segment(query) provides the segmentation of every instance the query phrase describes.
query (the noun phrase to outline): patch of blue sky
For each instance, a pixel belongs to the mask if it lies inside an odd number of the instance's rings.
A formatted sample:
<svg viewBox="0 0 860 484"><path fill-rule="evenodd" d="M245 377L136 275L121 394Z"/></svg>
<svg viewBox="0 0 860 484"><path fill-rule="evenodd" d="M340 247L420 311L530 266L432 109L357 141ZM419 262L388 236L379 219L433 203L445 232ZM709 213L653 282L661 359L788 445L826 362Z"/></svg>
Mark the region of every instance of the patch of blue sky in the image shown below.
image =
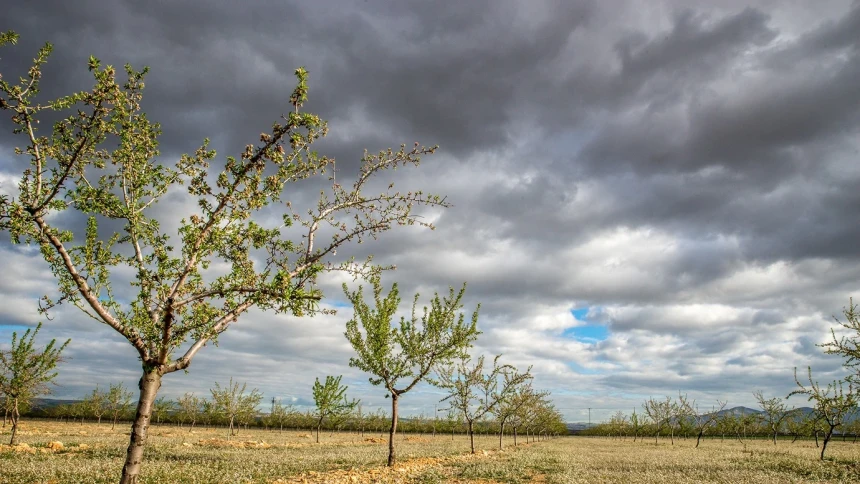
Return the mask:
<svg viewBox="0 0 860 484"><path fill-rule="evenodd" d="M595 343L607 339L609 335L609 328L604 324L589 322L587 317L589 312L589 307L571 309L571 313L576 320L585 324L569 327L563 331L562 335L569 338L588 343Z"/></svg>
<svg viewBox="0 0 860 484"><path fill-rule="evenodd" d="M24 325L16 324L4 324L0 323L0 332L5 333L12 334L10 333L15 332L22 333L26 331L26 330L34 327Z"/></svg>

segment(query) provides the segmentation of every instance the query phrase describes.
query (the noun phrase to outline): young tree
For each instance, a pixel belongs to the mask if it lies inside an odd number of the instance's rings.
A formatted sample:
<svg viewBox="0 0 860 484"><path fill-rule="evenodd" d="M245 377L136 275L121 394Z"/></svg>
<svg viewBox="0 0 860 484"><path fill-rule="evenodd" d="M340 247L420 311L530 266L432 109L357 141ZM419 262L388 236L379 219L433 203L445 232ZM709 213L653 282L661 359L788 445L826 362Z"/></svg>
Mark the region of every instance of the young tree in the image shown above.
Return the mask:
<svg viewBox="0 0 860 484"><path fill-rule="evenodd" d="M205 140L193 155L182 156L172 168L158 161L159 125L149 121L140 110L146 70L138 71L126 65L126 82L118 82L116 69L91 56L88 66L94 77L94 89L46 102L36 102L42 67L53 48L49 44L38 51L33 65L19 84L0 79L0 109L10 111L15 133L23 135L26 146L15 151L29 160L30 167L22 171L18 197L0 198L0 230L8 230L14 243L37 244L58 282L59 297L45 298L45 310L61 302L72 303L98 322L108 325L128 341L142 364L139 396L121 481L128 484L138 480L153 405L164 375L187 369L198 352L252 308L296 315L311 315L325 310L318 305L322 295L315 282L322 272L343 271L362 277L382 270L370 261L333 263L331 259L341 245L375 238L395 225L428 225L412 212L415 205L448 206L444 199L418 191L396 192L391 186L380 194L365 196L361 190L381 172L405 165L418 165L421 155L433 153L435 148L416 147L364 155L356 181L348 189L334 182L310 211L294 210L284 196L287 185L326 173L334 160L316 155L309 146L327 133L327 125L317 116L300 111L307 97L307 71L296 69L297 85L289 99L289 113L260 136L259 144L248 144L238 158L228 157L223 165L210 166L217 156ZM177 238L171 238L152 215L153 205L181 185L187 186L187 196L197 207L180 221ZM38 132L40 117L45 110L71 110L71 115L55 123L47 136ZM278 226L263 226L254 215L280 203L286 212ZM59 228L56 222L76 213L89 217L83 234ZM127 286L130 272L135 293L131 298L116 298L114 288ZM294 226L304 233L298 242L286 237L296 234ZM329 228L332 234L329 240L316 237ZM104 233L110 227L119 227L115 233Z"/></svg>
<svg viewBox="0 0 860 484"><path fill-rule="evenodd" d="M273 428L278 428L282 431L285 424L289 422L292 416L295 411L292 405L285 406L279 401L273 404L270 414L265 419L265 424Z"/></svg>
<svg viewBox="0 0 860 484"><path fill-rule="evenodd" d="M832 341L821 346L825 348L825 353L839 355L844 358L844 366L855 373L846 379L853 384L860 384L860 307L853 303L853 298L849 298L849 305L843 309L844 320L840 320L836 317L836 322L840 324L850 334L837 337L835 330L831 328L831 333Z"/></svg>
<svg viewBox="0 0 860 484"><path fill-rule="evenodd" d="M667 396L665 400L656 400L649 398L643 405L644 412L653 423L655 428L655 446L658 442L658 438L663 427L671 425L671 421L674 414L677 404L672 401L671 397Z"/></svg>
<svg viewBox="0 0 860 484"><path fill-rule="evenodd" d="M371 308L364 300L361 286L356 292L349 292L345 283L342 289L354 307L355 317L347 322L345 335L356 353L356 357L350 358L349 364L373 375L369 380L371 384L384 386L390 396L392 409L389 442L388 467L395 464L395 450L394 439L398 422L398 403L402 395L408 392L428 376L437 365L450 363L453 358L463 355L480 333L477 329L478 309L473 314L470 322L465 321L464 314L460 312L465 286L457 293L451 287L448 297L442 298L435 294L429 309L425 305L420 319L417 313L418 295L413 300L411 319L401 318L398 326L391 323L400 303L398 288L395 283L385 298L381 296L382 288L380 280L378 276L371 278L375 308Z"/></svg>
<svg viewBox="0 0 860 484"><path fill-rule="evenodd" d="M162 419L175 409L175 402L172 401L164 397L159 397L161 398L156 399L153 405L153 409L152 413L156 420L156 423L160 424Z"/></svg>
<svg viewBox="0 0 860 484"><path fill-rule="evenodd" d="M787 407L782 398L776 397L769 399L765 399L761 390L752 392L763 412L763 421L768 427L772 435L772 440L775 446L777 442L777 436L786 419L790 416L793 409Z"/></svg>
<svg viewBox="0 0 860 484"><path fill-rule="evenodd" d="M456 408L463 416L466 421L470 440L471 452L475 454L474 441L474 423L489 413L515 390L517 386L532 378L530 368L524 373L519 373L512 365L499 365L500 354L494 358L492 367L488 373L484 374L484 356L479 357L473 367L469 355L463 355L453 364L439 366L437 370L438 377L433 383L449 392L447 396L441 401L449 401L452 408Z"/></svg>
<svg viewBox="0 0 860 484"><path fill-rule="evenodd" d="M844 424L846 419L858 406L858 396L854 391L853 383L840 380L832 381L825 389L812 379L811 368L808 367L809 388L805 386L798 380L795 368L795 381L799 388L790 393L787 398L796 395L806 395L810 401L815 403L814 410L818 417L826 424L824 437L819 458L823 461L826 448L833 435L833 431ZM845 387L847 384L847 392Z"/></svg>
<svg viewBox="0 0 860 484"><path fill-rule="evenodd" d="M717 406L712 408L710 413L706 413L700 412L695 400L691 400L685 395L679 395L679 400L678 404L682 409L681 413L690 421L697 435L696 448L700 445L701 440L705 432L708 428L716 426L720 413L726 407L727 402L717 400Z"/></svg>
<svg viewBox="0 0 860 484"><path fill-rule="evenodd" d="M133 395L131 391L125 389L123 382L115 385L111 383L107 396L107 405L109 413L112 415L112 424L111 429L114 429L119 418L127 412L130 407Z"/></svg>
<svg viewBox="0 0 860 484"><path fill-rule="evenodd" d="M512 390L495 408L492 412L496 419L499 425L499 448L503 449L503 436L506 423L510 422L514 433L514 443L516 447L516 429L520 424L518 417L523 407L538 402L548 396L550 392L540 392L533 389L531 385L531 381L525 381Z"/></svg>
<svg viewBox="0 0 860 484"><path fill-rule="evenodd" d="M636 413L636 409L634 408L632 413L630 416L630 426L633 433L634 438L634 442L636 442L640 431L642 427L642 422L639 415Z"/></svg>
<svg viewBox="0 0 860 484"><path fill-rule="evenodd" d="M103 414L108 411L107 393L100 391L98 387L84 400L90 415L97 419L97 423L100 424Z"/></svg>
<svg viewBox="0 0 860 484"><path fill-rule="evenodd" d="M316 406L316 412L314 416L316 420L316 442L319 443L319 434L323 423L327 418L332 419L336 419L343 415L349 415L353 410L359 404L358 400L348 400L345 394L348 387L340 384L342 376L326 376L325 384L321 384L318 378L316 379L312 390L314 399Z"/></svg>
<svg viewBox="0 0 860 484"><path fill-rule="evenodd" d="M227 421L229 429L229 436L237 434L234 425L245 414L256 411L256 408L262 400L263 395L256 389L252 389L250 393L246 393L247 383L240 384L233 381L231 376L228 386L222 388L219 383L215 382L215 388L210 390L215 411Z"/></svg>
<svg viewBox="0 0 860 484"><path fill-rule="evenodd" d="M35 345L35 339L43 324L38 323L35 329L27 329L19 340L17 332L12 333L11 348L7 351L0 351L0 391L5 397L12 423L10 445L17 445L17 433L20 413L24 407L28 406L32 399L38 395L50 393L49 385L57 375L56 366L61 361L61 354L68 344L70 340L58 346L55 339L51 340L45 348L40 351Z"/></svg>
<svg viewBox="0 0 860 484"><path fill-rule="evenodd" d="M192 393L185 393L178 401L178 414L181 422L190 421L189 432L193 430L195 423L199 419L203 409L201 399Z"/></svg>

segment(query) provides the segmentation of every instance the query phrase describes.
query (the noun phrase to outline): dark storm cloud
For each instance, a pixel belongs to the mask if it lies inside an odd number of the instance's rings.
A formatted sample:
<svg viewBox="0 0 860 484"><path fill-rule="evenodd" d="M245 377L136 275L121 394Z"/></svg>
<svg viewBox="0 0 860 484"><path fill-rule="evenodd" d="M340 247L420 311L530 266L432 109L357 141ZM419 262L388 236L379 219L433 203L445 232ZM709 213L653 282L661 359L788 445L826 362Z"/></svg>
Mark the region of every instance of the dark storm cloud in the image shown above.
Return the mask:
<svg viewBox="0 0 860 484"><path fill-rule="evenodd" d="M449 196L453 209L424 212L438 230L396 229L374 242L340 250L340 256L376 254L376 261L399 266L385 281L399 281L404 299L468 282L466 312L482 302L483 352L505 351L520 363L541 368L538 384L560 391L560 407L576 408L585 398L561 389L591 388L611 405L630 403L605 394L673 394L681 388L746 398L757 386L781 395L792 389L791 367L813 363L829 376L838 374L838 364L822 360L819 348L834 312L859 290L860 184L858 132L860 128L860 4L748 2L395 1L331 2L18 2L5 8L0 28L21 31L21 45L0 51L0 70L8 80L24 72L39 45L47 40L57 44L43 75L45 99L91 87L85 61L91 53L113 65L151 66L143 109L163 126L162 161L171 162L209 136L221 155L237 154L285 111L298 65L310 70L310 100L306 108L330 121L331 134L316 147L338 159L338 181L354 178L361 152L417 141L442 147L417 170L400 170L386 178L402 189L422 188ZM364 382L364 376L345 367L350 352L341 335L349 310L336 317L307 321L253 313L222 337L222 349L203 351L192 366L198 390L234 375L278 396L295 386L294 398L307 398L313 377L323 371ZM11 302L34 297L53 282L37 258L3 241L0 252L16 256L0 275L3 302L0 324L27 322L36 307ZM134 352L96 331L70 362L85 375L69 383L77 390L100 378L92 369L121 359L115 378L133 375ZM588 307L594 321L609 325L608 339L589 346L563 337L563 330L578 324L569 310ZM11 157L11 146L21 145L3 120L0 136L0 192L8 193L23 160ZM193 209L193 203L176 192L152 211L174 233L177 218ZM86 341L87 320L63 308L50 328ZM321 184L295 186L288 197L296 207L314 203ZM341 277L321 280L328 296L339 301ZM181 394L188 382L179 377L164 385L168 393ZM80 216L56 221L71 229L82 224ZM263 215L268 222L280 215L276 209Z"/></svg>

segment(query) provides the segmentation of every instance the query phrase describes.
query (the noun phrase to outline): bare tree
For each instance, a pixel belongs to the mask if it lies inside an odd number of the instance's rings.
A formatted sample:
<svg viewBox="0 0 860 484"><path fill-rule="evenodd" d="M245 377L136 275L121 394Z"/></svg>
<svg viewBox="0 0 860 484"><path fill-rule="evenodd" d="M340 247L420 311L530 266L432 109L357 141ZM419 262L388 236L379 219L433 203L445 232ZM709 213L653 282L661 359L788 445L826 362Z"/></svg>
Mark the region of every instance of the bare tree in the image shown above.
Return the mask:
<svg viewBox="0 0 860 484"><path fill-rule="evenodd" d="M247 393L247 383L239 384L239 382L234 382L231 376L227 386L221 387L216 381L215 388L210 389L213 405L217 414L223 417L228 423L229 435L234 436L237 430L235 426L237 420L244 412L248 412L257 407L260 403L262 399L262 395L256 388Z"/></svg>
<svg viewBox="0 0 860 484"><path fill-rule="evenodd" d="M839 355L844 358L844 366L855 373L846 379L854 384L860 384L860 307L853 303L853 298L849 298L849 305L843 309L844 320L834 319L850 334L837 337L836 331L831 328L831 333L832 341L821 346L825 348L825 353Z"/></svg>
<svg viewBox="0 0 860 484"><path fill-rule="evenodd" d="M649 398L643 405L643 409L647 417L653 422L655 429L655 444L658 444L658 438L662 429L667 426L671 425L671 421L676 412L677 404L672 401L671 397L667 396L665 400L656 400Z"/></svg>
<svg viewBox="0 0 860 484"><path fill-rule="evenodd" d="M160 163L157 139L161 129L140 111L147 67L140 71L125 66L127 80L118 82L116 69L91 56L87 65L94 77L94 89L46 102L35 102L43 67L53 47L47 45L38 51L33 65L18 84L0 78L0 109L11 112L15 133L22 135L27 146L15 151L30 162L22 171L18 197L0 196L0 230L9 232L13 241L36 244L58 281L58 296L44 298L44 311L62 302L72 303L98 323L107 325L128 341L141 363L140 393L120 482L133 483L138 480L153 404L165 374L187 369L198 352L252 308L302 316L319 313L322 295L316 284L319 274L341 270L360 278L383 270L370 260L331 262L340 246L376 237L396 225L429 225L413 212L414 206L449 206L443 198L418 191L395 192L390 184L381 194L366 196L361 191L376 174L405 165L418 165L421 156L436 150L417 146L365 155L351 188L333 182L309 211L295 210L284 198L287 185L327 173L334 161L310 150L311 144L328 133L327 125L319 117L300 110L308 95L307 73L302 67L295 71L298 83L290 98L289 113L239 154L212 168L216 155L206 139L192 155L183 155L173 167ZM171 238L152 215L152 207L181 184L187 188L187 199L197 207L180 220L177 238ZM71 112L67 118L57 121L48 136L37 131L45 110ZM70 213L89 217L83 234L59 228L56 221L67 220ZM285 213L277 223L265 227L255 215L279 204ZM137 291L131 298L117 298L113 289L130 285ZM331 239L319 238L321 229L330 231ZM119 230L105 234L106 221ZM16 35L4 33L4 44ZM299 240L290 240L299 230L303 234Z"/></svg>
<svg viewBox="0 0 860 484"><path fill-rule="evenodd" d="M519 373L512 365L499 365L500 354L494 358L492 367L485 375L484 370L484 356L479 357L473 367L471 363L471 358L464 354L455 364L440 366L437 372L438 377L435 381L436 385L448 391L448 395L441 401L449 401L452 408L456 408L463 416L466 421L470 440L471 452L475 454L474 441L474 422L482 418L490 412L505 399L521 384L532 377L530 373L530 368L524 373Z"/></svg>
<svg viewBox="0 0 860 484"><path fill-rule="evenodd" d="M847 416L857 408L858 398L851 381L836 380L824 387L812 379L811 368L808 367L809 388L799 382L795 368L795 381L799 388L790 393L787 398L796 395L804 395L808 397L808 401L815 403L815 414L826 424L824 437L821 449L820 460L824 459L825 451L835 429L843 425Z"/></svg>
<svg viewBox="0 0 860 484"><path fill-rule="evenodd" d="M58 346L53 338L44 349L40 350L35 347L35 339L43 324L39 323L35 329L27 329L19 340L17 332L13 332L10 350L6 351L0 351L0 391L5 397L12 423L10 445L17 445L17 433L21 410L30 403L33 398L41 394L50 393L49 385L57 375L55 369L58 363L62 361L61 354L68 344L70 340Z"/></svg>
<svg viewBox="0 0 860 484"><path fill-rule="evenodd" d="M718 400L716 406L712 408L709 413L704 413L700 411L695 400L691 400L685 395L679 395L679 405L683 410L682 412L686 418L690 419L697 434L696 449L700 444L701 440L706 430L711 427L715 427L717 423L720 414L726 406L727 402Z"/></svg>
<svg viewBox="0 0 860 484"><path fill-rule="evenodd" d="M344 292L353 305L356 317L347 322L345 335L356 352L356 357L351 358L349 364L373 375L369 380L371 384L384 386L391 401L392 414L389 435L388 467L395 464L395 448L394 441L398 420L398 403L400 398L428 376L437 365L450 363L453 358L463 355L480 333L477 329L478 309L473 313L470 322L466 321L461 309L465 286L457 293L451 287L447 297L441 298L435 293L429 309L425 306L419 319L417 311L419 294L414 297L410 319L401 318L399 325L393 326L392 322L401 300L395 283L385 298L381 297L382 288L379 277L371 277L375 309L365 303L361 286L356 292L349 292L344 284Z"/></svg>

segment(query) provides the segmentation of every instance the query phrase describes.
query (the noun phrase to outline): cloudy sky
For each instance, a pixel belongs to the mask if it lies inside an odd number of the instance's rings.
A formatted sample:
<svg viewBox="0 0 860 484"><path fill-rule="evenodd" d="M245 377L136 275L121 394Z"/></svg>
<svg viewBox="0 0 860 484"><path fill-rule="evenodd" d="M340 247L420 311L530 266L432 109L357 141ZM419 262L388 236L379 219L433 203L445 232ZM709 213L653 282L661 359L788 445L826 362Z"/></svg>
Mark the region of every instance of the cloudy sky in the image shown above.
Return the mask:
<svg viewBox="0 0 860 484"><path fill-rule="evenodd" d="M396 229L369 246L377 261L398 265L384 280L399 283L405 300L468 281L467 311L481 303L479 354L498 354L521 369L532 364L536 386L548 390L569 421L603 420L616 410L630 411L648 397L687 393L707 409L718 399L754 407L753 390L784 397L793 387L793 368L810 365L821 380L841 376L840 360L817 349L850 296L860 296L860 8L857 1L506 1L268 1L245 2L133 1L17 2L4 8L0 30L14 29L23 35L18 46L0 51L0 71L7 80L22 75L41 43L52 42L56 49L44 71L44 99L91 87L85 61L92 54L113 65L151 66L143 108L163 126L161 161L171 163L209 137L221 156L238 154L287 109L295 67L308 67L311 92L306 109L329 121L330 135L317 149L336 158L344 178L356 171L362 152L416 141L441 147L417 169L396 172L396 186L444 193L455 206L435 216L436 231ZM314 378L340 374L367 408L386 404L383 393L347 364L352 351L342 334L352 310L342 307L337 315L302 319L253 311L195 358L188 374L169 374L161 391L169 397L206 390L233 377L287 402L307 403ZM121 381L134 387L140 371L135 352L123 339L68 307L45 322L44 337L72 338L55 396L79 397L99 384ZM54 286L52 276L36 251L8 243L0 240L0 341L8 342L11 331L37 323L36 299ZM0 119L0 190L10 194L27 161L12 154L24 141L11 135L12 122ZM402 400L404 413L432 413L440 392L424 386ZM328 305L344 306L338 276L323 280ZM157 209L161 214L194 213L194 204L179 198ZM314 198L298 189L288 197L297 205Z"/></svg>

